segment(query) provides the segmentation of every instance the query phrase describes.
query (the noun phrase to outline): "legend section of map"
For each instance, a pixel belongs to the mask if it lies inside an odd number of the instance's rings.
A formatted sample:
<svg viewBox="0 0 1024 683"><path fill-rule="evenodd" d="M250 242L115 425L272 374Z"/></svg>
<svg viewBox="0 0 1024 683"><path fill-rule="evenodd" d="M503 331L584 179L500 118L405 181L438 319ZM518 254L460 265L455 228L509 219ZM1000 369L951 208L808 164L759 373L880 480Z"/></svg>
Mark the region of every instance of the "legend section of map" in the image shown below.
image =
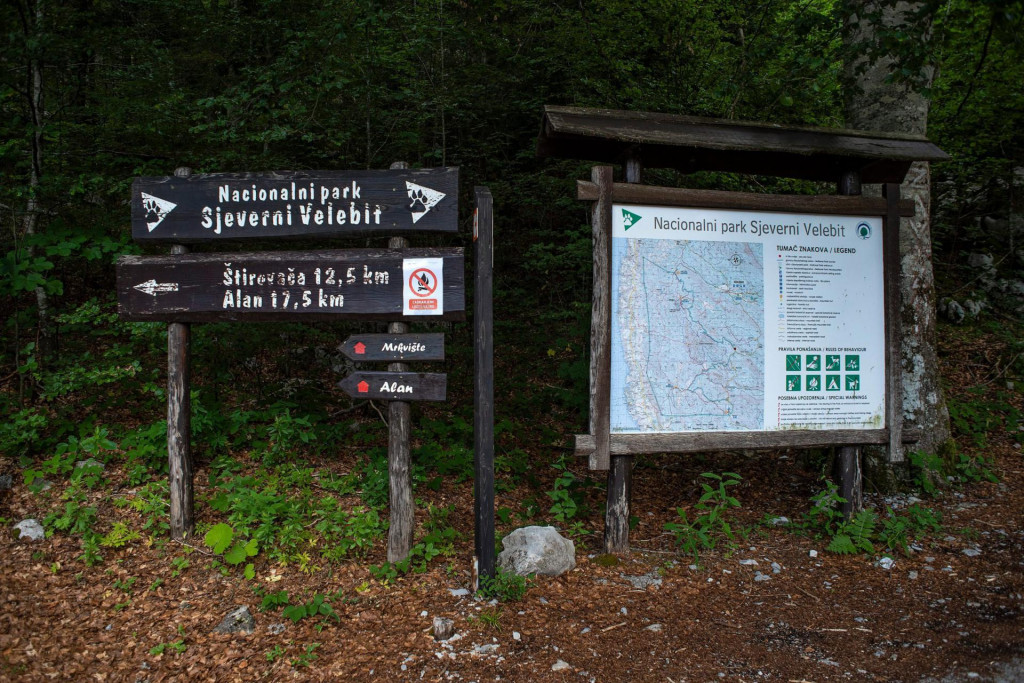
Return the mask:
<svg viewBox="0 0 1024 683"><path fill-rule="evenodd" d="M611 432L648 433L801 429L872 429L882 427L885 404L884 325L881 218L617 205L613 206Z"/></svg>

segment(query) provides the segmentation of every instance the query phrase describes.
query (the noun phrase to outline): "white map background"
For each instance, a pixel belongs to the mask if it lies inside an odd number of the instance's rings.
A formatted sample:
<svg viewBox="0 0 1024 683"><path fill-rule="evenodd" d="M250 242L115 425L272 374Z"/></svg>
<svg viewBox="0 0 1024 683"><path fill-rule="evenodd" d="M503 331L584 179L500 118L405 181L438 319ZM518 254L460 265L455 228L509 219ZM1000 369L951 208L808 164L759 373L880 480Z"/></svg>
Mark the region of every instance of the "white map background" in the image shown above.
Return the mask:
<svg viewBox="0 0 1024 683"><path fill-rule="evenodd" d="M611 431L616 433L751 430L764 429L764 294L763 251L761 243L613 238L612 288Z"/></svg>

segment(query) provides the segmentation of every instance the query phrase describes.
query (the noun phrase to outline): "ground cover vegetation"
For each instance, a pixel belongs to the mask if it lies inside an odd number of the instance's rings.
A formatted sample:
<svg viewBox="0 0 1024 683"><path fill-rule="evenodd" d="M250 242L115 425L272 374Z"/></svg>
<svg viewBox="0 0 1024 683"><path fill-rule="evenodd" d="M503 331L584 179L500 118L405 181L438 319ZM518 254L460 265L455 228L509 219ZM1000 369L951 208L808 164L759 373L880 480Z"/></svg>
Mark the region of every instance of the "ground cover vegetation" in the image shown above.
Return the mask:
<svg viewBox="0 0 1024 683"><path fill-rule="evenodd" d="M953 157L934 169L933 241L940 310L969 312L940 324L939 350L955 440L936 453L909 452L904 493L869 491L868 509L844 521L825 453L725 454L643 458L637 463L632 558L600 556L605 483L571 455L571 437L587 425L591 244L585 207L574 199L574 181L589 174L585 162L536 160L534 146L543 104L594 106L839 127L851 85L843 82L843 18L855 9L840 0L792 2L494 3L337 1L180 3L146 0L64 3L16 0L0 5L0 471L14 486L0 493L0 527L35 516L48 539L31 545L3 532L5 608L0 609L0 677L195 675L409 677L498 672L519 680L544 678L569 647L575 668L607 681L626 676L615 655L627 654L629 678L771 675L819 680L849 672L887 678L991 667L1019 651L1021 515L1022 306L1021 193L1024 189L1022 3L974 2L922 3L934 22L926 55L911 31L880 36L876 47L895 56L894 78L913 78L922 60L936 65L928 135ZM382 405L347 399L335 385L353 367L335 347L351 331L380 330L372 324L210 324L193 326L192 426L198 532L187 544L171 541L168 524L165 325L119 321L113 294L116 256L146 251L129 241L128 200L131 178L191 167L195 172L383 168L394 161L462 169L461 223L469 230L471 187L490 185L496 205L496 481L499 536L527 523L552 523L575 541L581 569L554 582L499 573L482 591L494 604L450 597L448 589L467 585L472 542L472 338L468 323L445 324L449 402L413 408L413 468L418 523L413 553L403 562L387 563L387 432ZM651 169L648 183L777 192L833 191L801 182ZM499 642L519 660L438 655L423 613L451 615L475 643ZM241 643L209 632L238 603L252 606L260 637ZM650 571L659 584L625 597L623 575ZM462 236L414 237L413 246L463 245ZM920 615L909 634L886 636L906 614ZM339 646L352 629L371 634L361 648ZM651 646L654 624L672 633L673 642ZM59 644L33 640L33 630L59 633ZM385 246L386 238L363 239L338 246ZM826 603L851 620L832 623ZM50 612L33 617L33 594ZM679 620L680 600L698 622ZM886 559L907 572L883 574ZM952 645L927 640L937 628Z"/></svg>

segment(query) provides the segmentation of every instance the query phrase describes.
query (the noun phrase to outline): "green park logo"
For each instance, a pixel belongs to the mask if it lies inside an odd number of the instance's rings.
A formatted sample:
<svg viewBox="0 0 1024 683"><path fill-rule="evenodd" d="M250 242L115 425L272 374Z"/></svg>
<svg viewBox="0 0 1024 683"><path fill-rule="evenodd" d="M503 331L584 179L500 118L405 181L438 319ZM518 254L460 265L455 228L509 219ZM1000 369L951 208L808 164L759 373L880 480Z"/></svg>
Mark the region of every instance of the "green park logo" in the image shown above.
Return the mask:
<svg viewBox="0 0 1024 683"><path fill-rule="evenodd" d="M624 226L624 230L627 230L635 225L642 217L625 209L622 209L623 221Z"/></svg>
<svg viewBox="0 0 1024 683"><path fill-rule="evenodd" d="M857 234L861 239L866 240L870 238L872 234L872 230L869 224L865 222L860 222L857 227Z"/></svg>

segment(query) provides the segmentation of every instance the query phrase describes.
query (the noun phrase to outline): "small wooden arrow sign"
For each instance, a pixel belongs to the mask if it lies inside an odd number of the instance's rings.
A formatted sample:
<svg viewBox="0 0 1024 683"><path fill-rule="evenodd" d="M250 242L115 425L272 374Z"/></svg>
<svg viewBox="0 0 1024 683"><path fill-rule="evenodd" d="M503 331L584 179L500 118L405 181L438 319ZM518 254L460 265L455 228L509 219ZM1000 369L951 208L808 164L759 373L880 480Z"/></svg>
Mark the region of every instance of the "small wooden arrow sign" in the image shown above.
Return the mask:
<svg viewBox="0 0 1024 683"><path fill-rule="evenodd" d="M338 386L353 398L407 401L431 401L440 402L446 400L446 374L442 373L367 372L354 372L338 383Z"/></svg>
<svg viewBox="0 0 1024 683"><path fill-rule="evenodd" d="M375 334L353 335L347 338L338 348L350 359L358 362L381 361L427 361L444 360L444 335L440 333L430 333L426 334Z"/></svg>

